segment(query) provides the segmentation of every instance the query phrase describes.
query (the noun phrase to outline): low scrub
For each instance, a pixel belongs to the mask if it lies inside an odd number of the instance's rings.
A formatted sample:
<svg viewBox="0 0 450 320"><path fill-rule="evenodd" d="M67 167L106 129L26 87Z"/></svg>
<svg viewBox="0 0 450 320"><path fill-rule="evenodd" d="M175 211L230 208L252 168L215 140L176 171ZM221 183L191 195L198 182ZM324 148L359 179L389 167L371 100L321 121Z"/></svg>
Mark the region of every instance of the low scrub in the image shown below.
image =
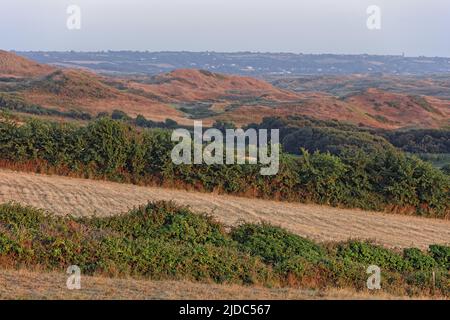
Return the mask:
<svg viewBox="0 0 450 320"><path fill-rule="evenodd" d="M64 271L70 265L78 265L84 274L94 275L127 276L165 280L193 280L207 282L245 284L251 285L305 287L317 289L326 287L349 288L366 291L367 270L368 265L377 264L382 270L382 290L393 294L412 295L434 294L448 297L450 293L449 272L450 246L432 245L427 253L414 248L408 249L401 253L364 242L352 241L341 243L319 244L268 224L244 224L229 229L207 216L192 213L189 209L165 202L156 202L137 208L119 216L79 218L56 216L40 210L12 203L0 205L0 267L20 267L44 269L50 271Z"/></svg>

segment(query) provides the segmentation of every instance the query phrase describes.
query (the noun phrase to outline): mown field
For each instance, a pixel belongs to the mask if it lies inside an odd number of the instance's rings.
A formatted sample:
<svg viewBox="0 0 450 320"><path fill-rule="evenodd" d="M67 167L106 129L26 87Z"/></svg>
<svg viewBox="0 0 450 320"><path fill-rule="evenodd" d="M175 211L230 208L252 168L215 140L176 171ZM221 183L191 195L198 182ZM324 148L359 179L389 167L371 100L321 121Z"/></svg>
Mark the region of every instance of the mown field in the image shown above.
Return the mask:
<svg viewBox="0 0 450 320"><path fill-rule="evenodd" d="M0 271L0 299L20 299L47 300L51 299L88 300L96 299L145 300L166 299L189 300L305 300L344 299L342 300L393 299L431 299L431 296L416 296L412 297L391 295L381 292L359 292L349 289L322 289L316 290L289 288L269 288L258 286L248 286L180 281L164 281L140 280L129 278L118 278L87 276L81 276L81 290L67 290L66 283L68 275L61 272L42 272L36 271L7 269Z"/></svg>
<svg viewBox="0 0 450 320"><path fill-rule="evenodd" d="M333 241L344 241L352 238L374 241L385 246L402 248L414 246L424 249L434 243L446 244L450 242L450 221L446 220L351 209L342 209L310 204L273 201L232 196L155 187L147 187L104 181L0 170L0 202L16 201L24 204L46 209L58 215L72 214L79 217L92 215L103 216L117 215L149 201L165 200L188 206L195 212L206 212L225 225L232 226L240 221L253 222L264 221L287 229L297 234L320 242Z"/></svg>

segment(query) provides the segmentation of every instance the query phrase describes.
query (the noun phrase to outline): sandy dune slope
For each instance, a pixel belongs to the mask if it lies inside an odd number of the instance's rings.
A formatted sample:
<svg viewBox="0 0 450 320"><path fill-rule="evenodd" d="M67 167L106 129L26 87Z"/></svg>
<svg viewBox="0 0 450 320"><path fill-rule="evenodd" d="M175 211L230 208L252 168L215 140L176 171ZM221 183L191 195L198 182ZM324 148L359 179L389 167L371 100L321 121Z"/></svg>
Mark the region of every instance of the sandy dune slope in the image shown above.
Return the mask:
<svg viewBox="0 0 450 320"><path fill-rule="evenodd" d="M450 221L363 211L332 208L323 206L261 200L151 187L142 187L131 185L54 176L38 175L4 170L0 170L0 202L16 201L46 209L58 214L71 214L80 216L91 215L108 215L121 213L132 207L154 200L172 200L180 204L189 206L196 211L209 213L222 222L231 225L243 220L251 222L266 221L286 228L300 235L320 241L346 240L350 238L369 239L390 247L405 247L412 246L424 248L433 243L446 244L450 243Z"/></svg>

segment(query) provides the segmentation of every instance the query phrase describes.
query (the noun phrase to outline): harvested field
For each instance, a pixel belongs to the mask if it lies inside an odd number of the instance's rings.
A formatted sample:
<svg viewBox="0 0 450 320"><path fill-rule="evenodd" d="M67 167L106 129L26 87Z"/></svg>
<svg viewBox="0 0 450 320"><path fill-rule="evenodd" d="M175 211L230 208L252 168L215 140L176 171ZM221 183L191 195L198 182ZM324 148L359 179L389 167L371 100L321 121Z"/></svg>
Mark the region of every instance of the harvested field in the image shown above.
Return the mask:
<svg viewBox="0 0 450 320"><path fill-rule="evenodd" d="M450 244L450 221L445 220L388 214L359 210L341 209L321 206L253 199L153 187L142 187L133 185L56 176L51 176L0 170L0 202L16 201L25 204L46 209L57 214L71 214L77 216L118 214L138 205L154 200L173 200L178 204L190 206L194 211L209 213L224 224L233 225L243 220L249 222L266 221L285 228L297 234L319 241L337 241L349 239L368 239L389 247L413 247L425 248L430 244Z"/></svg>
<svg viewBox="0 0 450 320"><path fill-rule="evenodd" d="M148 300L152 299L209 300L226 300L231 299L252 300L313 299L407 299L407 297L397 297L383 293L359 292L341 289L333 289L321 291L301 289L281 288L246 287L235 285L224 285L178 281L159 281L81 276L81 290L68 290L66 286L67 275L60 273L44 273L25 270L0 270L0 299L75 299L79 300L88 299L130 299Z"/></svg>

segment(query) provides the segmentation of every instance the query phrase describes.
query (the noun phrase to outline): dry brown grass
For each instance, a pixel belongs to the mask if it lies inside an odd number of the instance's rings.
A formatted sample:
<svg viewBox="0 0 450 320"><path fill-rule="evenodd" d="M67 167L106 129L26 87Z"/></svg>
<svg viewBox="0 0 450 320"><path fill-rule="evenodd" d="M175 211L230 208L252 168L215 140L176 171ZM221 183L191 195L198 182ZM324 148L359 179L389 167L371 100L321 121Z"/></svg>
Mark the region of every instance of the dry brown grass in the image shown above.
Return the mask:
<svg viewBox="0 0 450 320"><path fill-rule="evenodd" d="M67 275L60 273L47 273L24 270L0 270L0 299L122 299L133 299L146 300L150 299L223 300L237 299L242 300L273 300L336 299L407 299L407 297L398 297L379 292L358 292L345 289L315 290L284 288L269 288L232 285L223 285L204 283L197 283L181 281L160 281L81 276L81 290L68 290L66 286Z"/></svg>
<svg viewBox="0 0 450 320"><path fill-rule="evenodd" d="M32 61L7 51L0 50L0 77L12 77L16 78L42 76L53 72L55 68Z"/></svg>
<svg viewBox="0 0 450 320"><path fill-rule="evenodd" d="M135 206L141 205L153 200L172 200L179 204L190 206L194 211L210 213L219 221L229 225L234 225L240 221L253 222L266 221L285 228L295 233L321 242L354 239L368 239L385 246L402 248L412 246L424 249L430 244L450 244L450 221L446 220L389 214L359 210L341 209L323 206L262 200L154 187L142 187L133 185L73 178L0 170L0 202L16 201L25 204L46 209L57 214L72 214L78 216L97 215L102 216L122 213Z"/></svg>
<svg viewBox="0 0 450 320"><path fill-rule="evenodd" d="M308 92L302 93L283 90L263 81L247 77L215 74L199 70L187 69L177 70L157 76L150 81L134 81L146 79L120 79L97 75L87 70L73 69L63 69L55 74L56 68L39 64L9 52L0 51L0 76L37 78L39 76L49 75L41 85L36 84L31 88L18 92L27 102L51 108L68 111L74 109L96 115L100 112L111 112L115 109L119 109L134 117L140 114L151 120L162 121L169 118L185 125L193 125L189 115L178 110L172 104L214 102L218 104L214 109L220 114L204 119L205 125L211 125L214 120L230 120L242 125L261 121L263 117L276 116L308 115L320 119L335 119L356 124L362 123L368 126L390 129L404 127L440 127L448 125L448 119L450 115L450 102L434 97L424 97L428 106L424 105L404 93L392 93L381 90L371 89L347 99L340 99L322 92L315 92L313 88ZM113 83L119 84L124 88L133 90L119 90ZM57 91L45 89L49 86L58 89Z"/></svg>

